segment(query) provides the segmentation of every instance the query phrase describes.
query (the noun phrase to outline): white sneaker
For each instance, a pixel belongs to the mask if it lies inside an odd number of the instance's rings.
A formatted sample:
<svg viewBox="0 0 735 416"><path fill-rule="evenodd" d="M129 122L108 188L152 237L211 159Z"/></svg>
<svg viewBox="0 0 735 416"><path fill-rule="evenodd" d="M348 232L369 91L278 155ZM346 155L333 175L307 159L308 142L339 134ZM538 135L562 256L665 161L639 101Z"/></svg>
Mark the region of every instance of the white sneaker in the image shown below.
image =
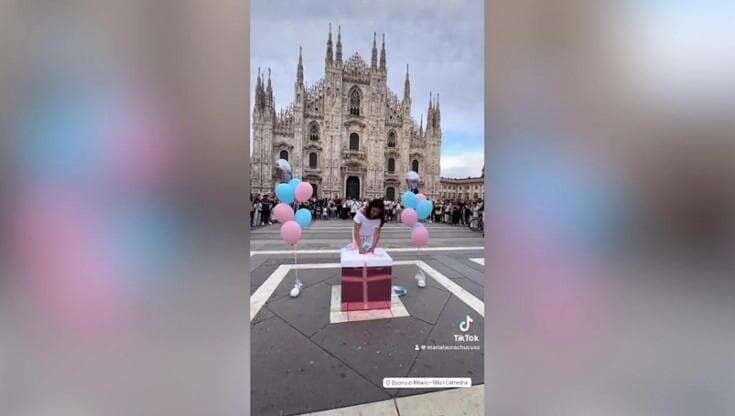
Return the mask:
<svg viewBox="0 0 735 416"><path fill-rule="evenodd" d="M293 298L298 297L300 293L301 288L303 287L303 283L301 281L297 279L294 286L290 292L290 296Z"/></svg>
<svg viewBox="0 0 735 416"><path fill-rule="evenodd" d="M426 279L423 273L424 272L417 272L415 276L416 281L417 279L417 284L419 288L423 288L426 287Z"/></svg>

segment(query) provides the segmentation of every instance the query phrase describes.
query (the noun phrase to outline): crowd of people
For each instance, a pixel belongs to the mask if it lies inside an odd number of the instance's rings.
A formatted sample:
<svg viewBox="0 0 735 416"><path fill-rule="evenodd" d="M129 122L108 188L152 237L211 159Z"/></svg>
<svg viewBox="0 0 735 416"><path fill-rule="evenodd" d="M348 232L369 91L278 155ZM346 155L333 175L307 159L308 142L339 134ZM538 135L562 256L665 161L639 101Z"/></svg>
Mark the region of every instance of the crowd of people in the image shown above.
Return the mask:
<svg viewBox="0 0 735 416"><path fill-rule="evenodd" d="M445 199L434 204L434 208L431 217L432 222L463 226L469 226L470 222L474 218L481 217L484 210L484 203L481 199L469 200L470 201Z"/></svg>
<svg viewBox="0 0 735 416"><path fill-rule="evenodd" d="M484 204L481 198L467 201L461 200L443 199L435 202L428 222L435 223L443 223L460 226L468 226L473 217L481 217L484 209ZM311 212L313 220L352 219L358 211L368 205L368 199L333 198L313 198L297 205L296 209L305 208ZM278 202L273 195L251 195L250 222L251 227L255 227L272 224L277 221L272 216L272 209ZM385 200L385 222L400 222L400 217L402 206L398 201L391 201Z"/></svg>

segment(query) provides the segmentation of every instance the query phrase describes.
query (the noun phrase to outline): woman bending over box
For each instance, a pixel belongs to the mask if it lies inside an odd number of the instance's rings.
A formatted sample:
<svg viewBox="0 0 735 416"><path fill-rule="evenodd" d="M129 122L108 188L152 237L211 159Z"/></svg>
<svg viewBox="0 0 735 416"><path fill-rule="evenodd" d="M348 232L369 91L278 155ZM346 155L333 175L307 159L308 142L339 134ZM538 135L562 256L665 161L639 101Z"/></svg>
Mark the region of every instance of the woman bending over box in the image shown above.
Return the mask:
<svg viewBox="0 0 735 416"><path fill-rule="evenodd" d="M372 253L378 245L380 238L380 232L385 221L384 202L382 198L378 198L373 200L364 208L356 212L354 217L353 242L353 246L358 250L360 254Z"/></svg>

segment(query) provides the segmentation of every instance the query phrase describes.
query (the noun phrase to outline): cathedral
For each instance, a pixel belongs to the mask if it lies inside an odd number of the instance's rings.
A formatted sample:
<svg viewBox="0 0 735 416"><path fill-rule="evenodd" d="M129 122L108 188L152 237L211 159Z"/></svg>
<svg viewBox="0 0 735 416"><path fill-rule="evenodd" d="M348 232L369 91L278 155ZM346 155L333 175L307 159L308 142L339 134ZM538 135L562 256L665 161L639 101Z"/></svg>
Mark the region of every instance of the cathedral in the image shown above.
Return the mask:
<svg viewBox="0 0 735 416"><path fill-rule="evenodd" d="M421 177L420 190L431 199L439 198L440 184L441 114L438 94L434 97L430 94L425 129L422 116L419 122L412 115L411 86L407 64L402 100L387 87L387 58L384 34L379 54L374 33L370 65L357 52L343 61L340 27L334 49L330 24L324 63L324 77L308 87L304 81L301 47L297 64L292 103L277 112L275 108L269 68L267 80L258 69L252 124L251 184L253 193L262 194L272 193L278 180L274 166L275 161L280 158L288 160L295 176L312 184L317 198L330 197L376 198L396 199L406 188L404 177L409 170L417 171Z"/></svg>

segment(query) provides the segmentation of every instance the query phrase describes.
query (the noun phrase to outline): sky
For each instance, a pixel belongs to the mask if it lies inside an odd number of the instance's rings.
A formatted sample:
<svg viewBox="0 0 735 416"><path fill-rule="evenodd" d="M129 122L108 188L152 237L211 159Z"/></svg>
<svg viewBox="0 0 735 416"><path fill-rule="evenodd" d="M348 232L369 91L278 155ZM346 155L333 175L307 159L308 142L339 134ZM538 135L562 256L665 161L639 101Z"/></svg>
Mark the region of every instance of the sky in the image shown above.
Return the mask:
<svg viewBox="0 0 735 416"><path fill-rule="evenodd" d="M623 36L618 37L621 48L627 58L628 77L640 95L659 107L682 109L688 116L718 108L733 96L732 75L735 71L735 51L733 40L735 36L735 2L724 0L650 0L641 2L629 1L622 18L629 22Z"/></svg>
<svg viewBox="0 0 735 416"><path fill-rule="evenodd" d="M479 176L483 167L484 119L484 13L482 0L350 0L252 0L251 5L251 86L255 85L258 67L266 71L270 67L276 107L276 112L293 101L299 45L303 46L304 79L308 87L323 76L328 24L332 23L333 41L336 45L337 26L341 25L344 61L357 51L369 65L371 53L373 32L377 32L379 49L381 33L385 33L388 71L388 86L400 99L403 95L403 85L407 63L410 70L413 117L418 120L422 113L425 123L430 91L440 94L442 131L441 175L445 177ZM251 104L254 100L254 86L250 92Z"/></svg>

